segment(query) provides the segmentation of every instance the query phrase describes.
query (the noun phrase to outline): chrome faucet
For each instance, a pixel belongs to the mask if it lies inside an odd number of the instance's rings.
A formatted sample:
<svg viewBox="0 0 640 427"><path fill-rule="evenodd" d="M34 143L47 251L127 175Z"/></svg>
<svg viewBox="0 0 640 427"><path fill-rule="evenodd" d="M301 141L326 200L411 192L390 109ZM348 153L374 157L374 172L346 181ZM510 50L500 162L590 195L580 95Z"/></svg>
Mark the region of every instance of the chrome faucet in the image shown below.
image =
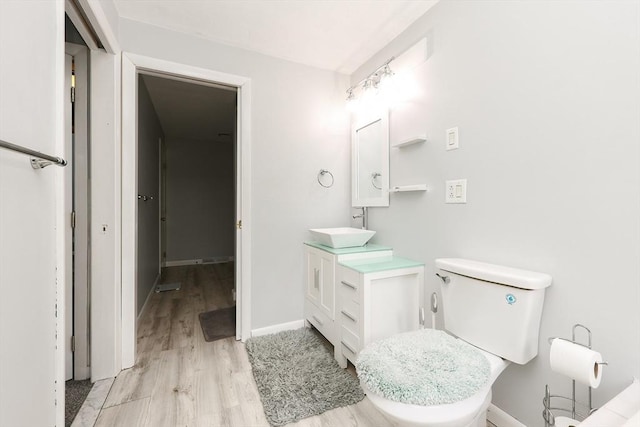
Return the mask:
<svg viewBox="0 0 640 427"><path fill-rule="evenodd" d="M366 207L361 207L358 209L362 209L362 213L355 215L352 216L353 219L362 218L362 229L368 229L368 208Z"/></svg>

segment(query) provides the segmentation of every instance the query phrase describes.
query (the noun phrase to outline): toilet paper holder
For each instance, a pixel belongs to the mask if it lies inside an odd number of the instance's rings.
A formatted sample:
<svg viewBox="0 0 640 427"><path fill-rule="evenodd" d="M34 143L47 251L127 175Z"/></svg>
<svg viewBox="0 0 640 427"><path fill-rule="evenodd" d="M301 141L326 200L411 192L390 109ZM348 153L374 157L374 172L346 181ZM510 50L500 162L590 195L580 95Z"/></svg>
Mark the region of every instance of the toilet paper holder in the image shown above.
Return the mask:
<svg viewBox="0 0 640 427"><path fill-rule="evenodd" d="M551 427L555 425L555 416L553 411L563 411L571 415L572 420L578 417L583 419L592 414L598 408L593 408L592 403L592 388L588 386L588 400L587 404L580 403L576 399L576 381L572 379L572 395L570 398L562 395L551 395L548 383L545 387L545 395L543 399L543 405L544 407L542 415L545 422L545 427ZM592 334L590 329L581 324L575 324L572 328L572 338L570 342L592 349ZM587 344L576 341L576 329L582 328L587 333ZM552 406L552 400L560 400L569 401L571 407L570 409L557 406ZM579 405L585 407L585 413L579 412L576 407ZM566 339L559 337L549 337L548 341L550 345L555 338ZM596 362L601 365L607 365L607 362Z"/></svg>

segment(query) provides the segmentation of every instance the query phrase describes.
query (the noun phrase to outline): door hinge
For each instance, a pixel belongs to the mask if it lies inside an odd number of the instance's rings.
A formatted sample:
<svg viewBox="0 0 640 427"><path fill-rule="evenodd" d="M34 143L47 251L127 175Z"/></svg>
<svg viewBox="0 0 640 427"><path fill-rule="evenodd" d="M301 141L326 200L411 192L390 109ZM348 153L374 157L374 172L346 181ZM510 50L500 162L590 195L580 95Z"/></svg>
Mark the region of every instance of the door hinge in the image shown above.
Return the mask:
<svg viewBox="0 0 640 427"><path fill-rule="evenodd" d="M72 86L70 92L70 99L71 103L74 103L75 101L75 87Z"/></svg>
<svg viewBox="0 0 640 427"><path fill-rule="evenodd" d="M73 229L75 229L76 225L76 213L77 212L73 211L71 213L71 218L70 222L72 230Z"/></svg>
<svg viewBox="0 0 640 427"><path fill-rule="evenodd" d="M238 220L236 224L237 229L242 229L242 220Z"/></svg>
<svg viewBox="0 0 640 427"><path fill-rule="evenodd" d="M71 351L74 352L76 351L76 343L75 336L72 336L71 339Z"/></svg>

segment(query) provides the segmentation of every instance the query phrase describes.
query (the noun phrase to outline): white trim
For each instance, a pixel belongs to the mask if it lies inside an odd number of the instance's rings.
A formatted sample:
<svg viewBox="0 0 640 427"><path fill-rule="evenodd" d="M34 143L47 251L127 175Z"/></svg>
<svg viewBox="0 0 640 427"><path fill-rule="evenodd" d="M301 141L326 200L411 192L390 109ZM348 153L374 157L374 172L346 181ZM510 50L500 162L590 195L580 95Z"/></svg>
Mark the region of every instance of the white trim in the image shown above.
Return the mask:
<svg viewBox="0 0 640 427"><path fill-rule="evenodd" d="M526 427L526 425L522 423L504 411L493 404L491 404L487 410L487 420L492 423L498 427Z"/></svg>
<svg viewBox="0 0 640 427"><path fill-rule="evenodd" d="M66 13L73 24L89 49L92 50L98 50L99 48L96 42L95 38L93 34L93 30L89 27L84 19L75 3L71 0L65 0L65 9Z"/></svg>
<svg viewBox="0 0 640 427"><path fill-rule="evenodd" d="M240 194L236 196L240 204L237 213L238 218L242 220L242 228L240 232L240 253L236 247L236 262L240 263L241 273L235 283L236 297L240 296L240 315L236 317L236 323L240 324L236 334L243 342L250 337L251 322L252 256L251 235L252 223L251 210L252 169L251 156L252 152L251 148L252 128L251 79L245 79L244 83L238 86L238 117L236 142L237 150L241 157L239 161L241 178L236 186L240 189Z"/></svg>
<svg viewBox="0 0 640 427"><path fill-rule="evenodd" d="M122 294L121 298L122 314L122 370L131 367L135 364L136 346L136 323L137 291L136 287L137 279L136 275L137 257L137 205L136 201L137 182L137 74L135 65L126 55L122 55L122 155L121 159L122 167L121 205L122 221L122 271Z"/></svg>
<svg viewBox="0 0 640 427"><path fill-rule="evenodd" d="M251 336L256 337L280 332L290 330L294 330L299 329L305 326L305 322L302 318L301 320L278 324L262 328L255 329L251 331Z"/></svg>
<svg viewBox="0 0 640 427"><path fill-rule="evenodd" d="M102 6L98 0L77 0L80 7L85 14L100 42L104 47L105 51L110 54L115 54L120 52L120 47Z"/></svg>
<svg viewBox="0 0 640 427"><path fill-rule="evenodd" d="M55 425L64 425L65 415L65 343L66 339L65 330L65 299L69 296L65 296L65 266L66 262L65 239L65 220L64 203L60 203L65 192L65 174L64 168L55 168L54 175L55 200L54 209L56 217L54 234L56 241L55 245L56 253L56 298L55 302L58 308L55 320L56 342L56 347L53 351L54 361L54 377L55 383L50 386L54 388L54 394L56 403L55 410ZM54 152L64 153L65 143L64 114L64 96L65 90L64 86L65 66L65 33L64 28L65 16L64 1L55 1L55 16L52 20L56 27L55 36L55 64L54 77L55 90L54 94L55 104L52 108L55 116Z"/></svg>
<svg viewBox="0 0 640 427"><path fill-rule="evenodd" d="M220 72L139 55L123 52L122 57L122 252L122 341L123 369L133 366L135 359L135 305L136 279L135 275L136 205L136 113L137 76L139 72L160 73L168 77L176 77L235 86L238 90L238 125L241 131L238 140L238 151L241 157L242 166L241 173L242 191L240 196L242 204L242 231L240 244L242 268L242 277L237 284L241 313L239 322L240 338L244 341L250 336L251 314L251 271L251 219L250 215L251 205L251 79L244 77Z"/></svg>

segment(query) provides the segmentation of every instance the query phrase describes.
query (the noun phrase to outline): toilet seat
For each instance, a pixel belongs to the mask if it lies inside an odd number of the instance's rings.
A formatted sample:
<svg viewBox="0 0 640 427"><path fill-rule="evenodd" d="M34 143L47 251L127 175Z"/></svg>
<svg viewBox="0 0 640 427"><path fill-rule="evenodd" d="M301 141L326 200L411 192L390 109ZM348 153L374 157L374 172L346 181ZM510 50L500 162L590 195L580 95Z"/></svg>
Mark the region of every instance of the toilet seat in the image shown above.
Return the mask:
<svg viewBox="0 0 640 427"><path fill-rule="evenodd" d="M487 409L491 401L492 393L490 384L480 390L474 395L462 401L450 404L428 406L414 405L396 402L384 398L374 393L367 389L366 385L361 384L363 390L373 405L383 412L404 424L415 425L423 425L426 419L430 425L441 427L460 427L469 425L479 413Z"/></svg>
<svg viewBox="0 0 640 427"><path fill-rule="evenodd" d="M374 406L401 423L411 425L425 425L425 420L430 425L441 427L457 427L474 425L478 416L486 410L491 402L492 395L491 388L496 379L510 363L510 362L495 355L473 346L460 339L461 344L470 347L484 356L490 365L490 373L488 381L473 395L463 400L449 404L424 406L402 403L390 400L377 394L368 388L365 383L361 381L361 387Z"/></svg>
<svg viewBox="0 0 640 427"><path fill-rule="evenodd" d="M387 400L410 405L425 406L448 405L463 401L484 390L483 399L488 385L490 390L491 365L489 361L480 350L440 330L428 329L399 334L373 343L361 351L356 362L356 369L362 385L371 392Z"/></svg>

